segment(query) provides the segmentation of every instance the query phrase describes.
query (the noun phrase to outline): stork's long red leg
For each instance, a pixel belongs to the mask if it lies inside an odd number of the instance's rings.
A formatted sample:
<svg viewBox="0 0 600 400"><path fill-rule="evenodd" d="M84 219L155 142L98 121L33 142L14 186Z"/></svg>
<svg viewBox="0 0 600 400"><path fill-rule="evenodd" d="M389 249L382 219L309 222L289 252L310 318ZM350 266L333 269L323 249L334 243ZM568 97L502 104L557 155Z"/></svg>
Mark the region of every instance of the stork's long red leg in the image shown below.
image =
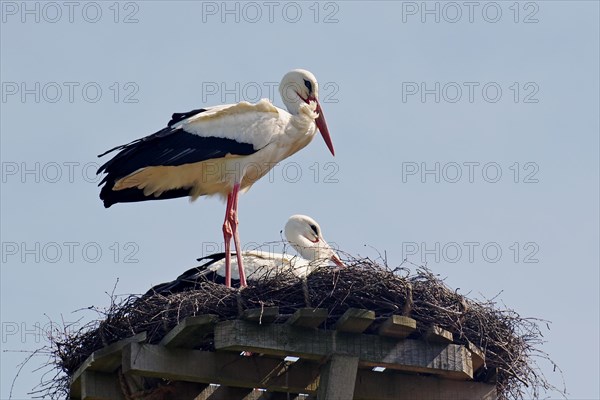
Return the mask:
<svg viewBox="0 0 600 400"><path fill-rule="evenodd" d="M238 211L238 201L239 191L240 185L235 183L231 196L233 197L232 202L232 209L230 215L230 225L232 230L238 266L240 281L240 287L245 287L247 286L243 262L242 249L241 249L238 231L238 219L237 215Z"/></svg>
<svg viewBox="0 0 600 400"><path fill-rule="evenodd" d="M231 264L230 249L232 234L232 229L230 221L230 217L232 212L233 200L233 192L228 195L227 204L224 223L223 226L224 243L225 247L224 251L225 253L225 272L226 274L225 279L226 283L226 287L231 287Z"/></svg>

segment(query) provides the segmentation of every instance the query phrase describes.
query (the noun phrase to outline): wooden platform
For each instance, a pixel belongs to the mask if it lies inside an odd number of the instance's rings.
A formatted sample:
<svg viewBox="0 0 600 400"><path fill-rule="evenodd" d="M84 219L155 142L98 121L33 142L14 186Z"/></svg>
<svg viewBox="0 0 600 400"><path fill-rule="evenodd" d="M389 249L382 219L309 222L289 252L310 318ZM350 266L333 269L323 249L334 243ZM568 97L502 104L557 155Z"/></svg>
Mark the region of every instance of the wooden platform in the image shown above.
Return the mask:
<svg viewBox="0 0 600 400"><path fill-rule="evenodd" d="M147 344L145 332L115 343L91 354L72 377L70 399L101 400L134 398L207 400L296 399L342 400L354 399L373 400L419 399L438 400L458 399L465 400L493 400L497 398L494 382L473 382L474 373L485 364L483 353L471 343L466 346L454 343L452 333L435 326L417 330L417 321L405 316L393 316L381 323L376 335L363 333L377 318L371 310L349 309L337 322L331 331L317 328L328 316L326 309L300 309L286 319L281 317L276 307L243 311L242 319L223 321L212 315L190 317L181 322L157 344ZM215 351L195 350L208 339L213 340Z"/></svg>

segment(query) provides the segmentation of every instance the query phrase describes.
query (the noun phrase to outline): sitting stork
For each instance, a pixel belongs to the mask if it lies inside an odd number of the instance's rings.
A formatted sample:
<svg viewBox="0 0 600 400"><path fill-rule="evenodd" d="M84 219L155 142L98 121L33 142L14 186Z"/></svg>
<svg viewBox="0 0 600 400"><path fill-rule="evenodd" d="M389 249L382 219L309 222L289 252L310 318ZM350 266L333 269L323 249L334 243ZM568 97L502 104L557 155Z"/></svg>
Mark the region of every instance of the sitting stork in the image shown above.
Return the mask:
<svg viewBox="0 0 600 400"><path fill-rule="evenodd" d="M262 251L246 251L241 254L247 274L248 281L271 278L278 273L289 271L299 277L305 277L319 266L326 266L330 261L340 267L345 266L337 254L324 239L319 224L313 219L304 215L293 215L288 220L284 229L285 236L290 245L300 254L298 256ZM225 283L225 253L217 253L198 259L198 261L206 261L203 265L191 269L185 272L174 281L157 285L149 290L145 295L160 294L165 295L195 288L199 283L208 281L219 283ZM240 280L234 269L231 277L235 280Z"/></svg>

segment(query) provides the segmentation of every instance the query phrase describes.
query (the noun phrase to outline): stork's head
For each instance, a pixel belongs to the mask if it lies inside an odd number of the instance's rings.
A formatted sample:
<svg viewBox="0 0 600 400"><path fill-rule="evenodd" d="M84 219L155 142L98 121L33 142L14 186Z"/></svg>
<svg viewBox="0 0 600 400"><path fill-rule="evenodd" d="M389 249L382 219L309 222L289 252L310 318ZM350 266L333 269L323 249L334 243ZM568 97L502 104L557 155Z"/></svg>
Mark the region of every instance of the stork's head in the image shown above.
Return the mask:
<svg viewBox="0 0 600 400"><path fill-rule="evenodd" d="M279 89L281 97L289 112L294 115L298 114L301 104L306 103L306 104L315 103L318 116L315 121L317 126L331 153L335 155L333 146L326 122L318 98L318 84L316 78L311 72L301 69L296 69L287 73L283 78L280 84Z"/></svg>
<svg viewBox="0 0 600 400"><path fill-rule="evenodd" d="M330 260L340 267L344 267L344 264L336 253L324 239L319 224L313 219L304 215L292 215L289 219L284 228L285 236L288 241L302 257L310 261L321 260Z"/></svg>

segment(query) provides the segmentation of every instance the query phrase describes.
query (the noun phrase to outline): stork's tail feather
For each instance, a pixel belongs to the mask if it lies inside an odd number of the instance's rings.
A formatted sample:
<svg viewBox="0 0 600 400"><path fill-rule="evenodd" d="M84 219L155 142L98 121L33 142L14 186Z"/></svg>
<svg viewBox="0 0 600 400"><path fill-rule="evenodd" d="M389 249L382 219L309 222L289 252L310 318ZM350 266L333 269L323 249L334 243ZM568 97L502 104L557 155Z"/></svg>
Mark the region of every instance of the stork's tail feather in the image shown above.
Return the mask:
<svg viewBox="0 0 600 400"><path fill-rule="evenodd" d="M124 203L137 202L151 200L160 200L176 198L190 196L190 189L183 188L166 191L157 196L145 196L143 189L134 188L130 188L119 190L113 190L113 185L107 184L100 190L100 198L103 202L105 208L108 208L114 204L119 203Z"/></svg>
<svg viewBox="0 0 600 400"><path fill-rule="evenodd" d="M219 284L225 284L225 278L217 273L218 265L216 269L213 265L225 258L225 253L216 253L197 259L197 261L208 261L201 265L190 269L186 271L173 281L157 285L151 288L144 296L149 296L158 294L162 295L166 295L194 289L202 282L211 282Z"/></svg>

